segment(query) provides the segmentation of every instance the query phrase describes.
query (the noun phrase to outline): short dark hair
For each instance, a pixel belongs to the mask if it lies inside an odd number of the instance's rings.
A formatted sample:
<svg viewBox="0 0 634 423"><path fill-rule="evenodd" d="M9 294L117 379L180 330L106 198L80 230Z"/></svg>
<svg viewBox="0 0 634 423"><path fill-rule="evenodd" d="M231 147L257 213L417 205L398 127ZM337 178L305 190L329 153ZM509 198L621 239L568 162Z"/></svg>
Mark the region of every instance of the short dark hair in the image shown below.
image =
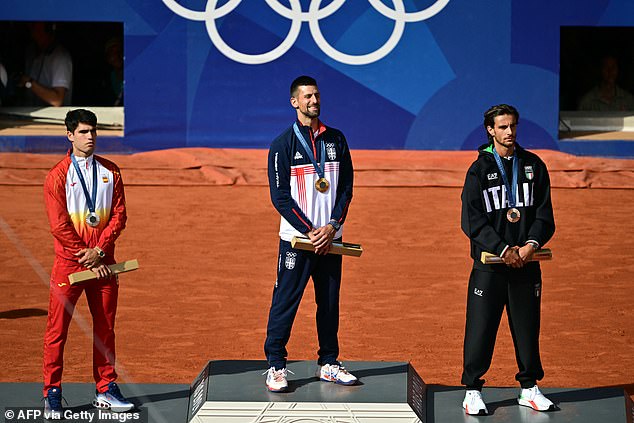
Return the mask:
<svg viewBox="0 0 634 423"><path fill-rule="evenodd" d="M80 123L88 124L96 128L97 124L97 118L95 114L91 111L84 109L75 109L70 111L66 114L65 121L66 127L69 132L74 133Z"/></svg>
<svg viewBox="0 0 634 423"><path fill-rule="evenodd" d="M316 80L312 77L304 75L297 77L292 83L290 87L290 93L291 97L294 97L299 86L317 86L317 84Z"/></svg>
<svg viewBox="0 0 634 423"><path fill-rule="evenodd" d="M484 127L488 137L489 141L492 141L492 138L488 131L487 127L494 127L494 121L495 117L503 115L514 115L517 124L519 121L519 113L516 108L510 105L506 104L501 104L490 107L484 114Z"/></svg>

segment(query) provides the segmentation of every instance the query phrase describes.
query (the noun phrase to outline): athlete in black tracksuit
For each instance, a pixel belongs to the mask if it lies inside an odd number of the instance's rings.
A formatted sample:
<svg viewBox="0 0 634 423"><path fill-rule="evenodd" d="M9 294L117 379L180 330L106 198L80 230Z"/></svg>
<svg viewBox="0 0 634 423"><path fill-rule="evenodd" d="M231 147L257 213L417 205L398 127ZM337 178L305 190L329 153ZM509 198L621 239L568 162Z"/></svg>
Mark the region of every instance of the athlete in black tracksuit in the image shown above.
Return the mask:
<svg viewBox="0 0 634 423"><path fill-rule="evenodd" d="M539 352L540 308L541 294L541 270L538 262L516 261L523 267L512 267L506 264L484 265L480 260L483 250L507 258L514 254L520 256L531 249L523 249L520 255L518 249L529 244L535 249L541 247L549 241L555 229L551 199L549 175L545 165L538 156L523 149L514 143L514 135L503 141L513 145L512 159L501 158L507 177L512 178L513 159L518 161L518 185L515 205L521 216L518 222L512 223L507 217L509 207L505 185L493 153L497 141L490 136L490 143L480 147L478 159L469 167L462 194L462 230L470 238L471 256L474 262L469 281L464 349L464 368L461 382L469 390L481 390L484 383L482 377L490 367L499 323L505 306L513 339L519 371L515 376L523 388L532 388L544 375Z"/></svg>

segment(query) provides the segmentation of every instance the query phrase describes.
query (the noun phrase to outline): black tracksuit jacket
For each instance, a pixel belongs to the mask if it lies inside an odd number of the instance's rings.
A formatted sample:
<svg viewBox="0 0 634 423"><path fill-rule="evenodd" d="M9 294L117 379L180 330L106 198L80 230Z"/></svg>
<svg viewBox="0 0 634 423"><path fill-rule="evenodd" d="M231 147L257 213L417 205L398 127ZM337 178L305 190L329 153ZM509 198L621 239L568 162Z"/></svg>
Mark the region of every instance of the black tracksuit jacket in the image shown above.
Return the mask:
<svg viewBox="0 0 634 423"><path fill-rule="evenodd" d="M480 146L478 159L471 165L467 173L462 193L462 207L461 226L464 233L469 237L471 246L471 256L474 260L474 268L485 271L498 271L507 267L503 265L485 265L480 262L481 254L484 251L500 255L506 246L522 246L528 241L536 241L541 248L553 237L555 226L551 199L549 174L545 165L539 157L516 144L515 149L514 160L519 160L518 165L519 170L516 208L522 213L519 222L511 223L507 219L508 202L503 180L493 154L493 143ZM512 184L512 161L503 159L508 180ZM538 266L538 262L531 262L527 266Z"/></svg>

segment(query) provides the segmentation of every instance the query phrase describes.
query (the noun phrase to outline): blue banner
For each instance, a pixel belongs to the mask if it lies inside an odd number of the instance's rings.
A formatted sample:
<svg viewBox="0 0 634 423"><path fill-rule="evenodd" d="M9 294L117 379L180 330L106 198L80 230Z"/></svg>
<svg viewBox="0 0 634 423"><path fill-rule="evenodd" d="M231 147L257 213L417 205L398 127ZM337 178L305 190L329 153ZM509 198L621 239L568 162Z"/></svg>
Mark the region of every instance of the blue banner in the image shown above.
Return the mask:
<svg viewBox="0 0 634 423"><path fill-rule="evenodd" d="M403 149L452 150L473 149L487 140L482 124L483 112L492 105L506 102L518 108L521 117L517 140L526 148L566 149L558 139L560 32L563 26L634 26L634 2L627 0L496 1L448 0L151 0L5 0L0 15L1 20L38 20L123 22L125 59L125 138L114 143L123 150L134 151L179 147L267 148L272 140L293 122L295 114L289 103L289 84L300 74L314 75L320 85L323 123L342 129L353 149ZM1 137L1 150L35 150L46 144L44 137Z"/></svg>

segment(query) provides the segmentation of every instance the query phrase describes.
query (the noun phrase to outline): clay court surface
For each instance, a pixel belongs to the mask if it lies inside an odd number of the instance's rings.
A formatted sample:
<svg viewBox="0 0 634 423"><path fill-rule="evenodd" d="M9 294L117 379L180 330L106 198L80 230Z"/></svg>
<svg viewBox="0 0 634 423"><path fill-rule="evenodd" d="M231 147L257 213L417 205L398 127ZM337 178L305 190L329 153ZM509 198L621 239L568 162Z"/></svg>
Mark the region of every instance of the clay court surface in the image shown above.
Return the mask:
<svg viewBox="0 0 634 423"><path fill-rule="evenodd" d="M121 383L190 383L209 359L261 359L269 303L275 278L279 217L270 203L266 181L266 151L256 150L215 150L195 149L106 156L120 164L126 187L129 222L117 244L119 261L138 258L141 269L121 276L117 328L117 362ZM460 384L467 279L471 268L467 239L460 230L460 189L467 168L476 153L378 152L352 152L356 170L355 193L346 224L345 240L362 244L365 251L361 258L344 258L340 334L342 360L411 361L425 382L450 385ZM550 168L557 230L550 244L555 260L543 264L543 290L541 350L546 376L540 385L555 387L586 387L623 386L634 395L634 233L634 160L583 159L559 153L538 151ZM0 382L40 382L42 345L48 299L48 275L53 262L53 244L44 210L42 184L46 171L61 158L57 155L0 154ZM90 315L82 297L66 346L64 377L65 382L91 382L92 354ZM289 343L290 359L314 359L317 349L313 293L308 285ZM493 363L486 382L493 386L515 386L516 365L507 320L503 318Z"/></svg>

